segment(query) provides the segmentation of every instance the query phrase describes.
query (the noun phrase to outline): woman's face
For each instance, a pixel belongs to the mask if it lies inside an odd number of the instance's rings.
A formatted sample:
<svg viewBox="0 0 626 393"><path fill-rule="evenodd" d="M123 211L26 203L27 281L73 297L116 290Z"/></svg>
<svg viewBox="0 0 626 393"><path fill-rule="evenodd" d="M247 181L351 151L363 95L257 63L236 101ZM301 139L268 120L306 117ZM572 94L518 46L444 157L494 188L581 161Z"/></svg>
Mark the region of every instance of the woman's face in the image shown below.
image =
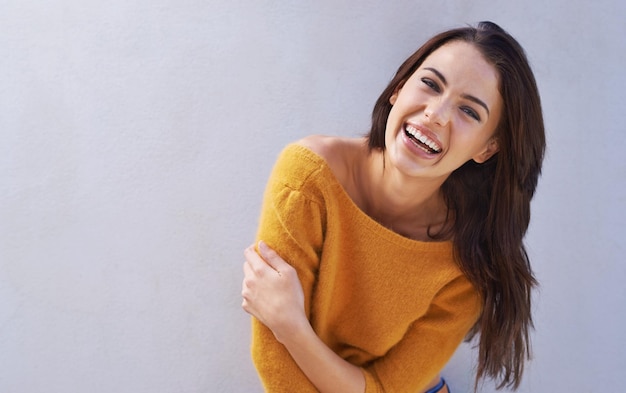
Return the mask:
<svg viewBox="0 0 626 393"><path fill-rule="evenodd" d="M500 119L503 104L498 88L499 80L497 71L472 44L461 41L453 41L442 46L431 54L390 99L392 106L387 122L385 135L386 153L390 163L407 176L422 176L443 180L453 171L471 159L482 163L498 151L497 141L493 136Z"/></svg>

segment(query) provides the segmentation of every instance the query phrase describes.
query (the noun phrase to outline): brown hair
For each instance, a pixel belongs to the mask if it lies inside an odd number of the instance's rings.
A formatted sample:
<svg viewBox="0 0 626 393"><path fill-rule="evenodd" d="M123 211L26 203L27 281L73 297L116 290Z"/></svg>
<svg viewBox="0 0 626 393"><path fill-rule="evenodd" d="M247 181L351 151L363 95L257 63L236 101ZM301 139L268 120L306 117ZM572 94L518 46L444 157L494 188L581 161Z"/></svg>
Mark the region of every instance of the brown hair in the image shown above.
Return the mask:
<svg viewBox="0 0 626 393"><path fill-rule="evenodd" d="M493 22L480 22L477 27L464 27L443 32L430 39L401 65L396 74L375 104L368 141L370 149L385 149L385 131L387 119L391 109L390 97L417 69L432 52L450 41L464 41L474 45L499 74L499 91L504 103L500 121L495 132L500 151L483 164L469 161L453 172L441 187L453 222L450 223L457 260L462 270L481 293L483 301L482 313L468 339L480 332L476 388L481 378L488 377L498 380L498 389L505 387L519 388L525 361L530 358L529 331L532 327L531 304L531 290L537 283L532 271L523 241L530 219L530 203L536 188L545 150L545 134L539 94L534 77L523 49L516 40Z"/></svg>

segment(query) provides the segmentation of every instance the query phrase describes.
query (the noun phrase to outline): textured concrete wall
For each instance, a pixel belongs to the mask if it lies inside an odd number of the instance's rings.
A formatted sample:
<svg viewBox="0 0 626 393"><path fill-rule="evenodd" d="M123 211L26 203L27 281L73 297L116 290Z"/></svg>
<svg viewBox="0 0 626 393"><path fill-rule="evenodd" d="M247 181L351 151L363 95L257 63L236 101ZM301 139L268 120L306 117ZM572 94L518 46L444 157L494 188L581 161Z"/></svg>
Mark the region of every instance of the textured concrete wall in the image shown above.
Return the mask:
<svg viewBox="0 0 626 393"><path fill-rule="evenodd" d="M261 392L248 355L249 319L240 309L241 250L253 240L264 183L278 151L290 141L312 133L360 135L368 128L372 104L401 61L430 35L446 28L490 18L509 30L527 49L542 92L549 146L544 173L534 205L528 248L542 286L536 297L535 361L529 365L521 392L593 392L626 389L623 371L626 367L624 305L626 301L623 229L626 217L624 111L625 94L626 6L621 1L433 1L357 2L321 0L316 2L157 0L3 0L0 11L0 392ZM445 371L456 392L470 391L474 352L464 345ZM482 392L495 392L493 384L485 383Z"/></svg>

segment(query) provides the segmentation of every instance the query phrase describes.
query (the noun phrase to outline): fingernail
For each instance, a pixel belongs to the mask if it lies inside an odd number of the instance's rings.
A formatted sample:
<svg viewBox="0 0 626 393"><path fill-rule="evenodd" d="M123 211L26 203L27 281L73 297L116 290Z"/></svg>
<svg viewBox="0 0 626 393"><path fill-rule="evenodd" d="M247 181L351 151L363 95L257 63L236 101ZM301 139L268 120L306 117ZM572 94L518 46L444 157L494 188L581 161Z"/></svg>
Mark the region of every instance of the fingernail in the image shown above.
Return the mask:
<svg viewBox="0 0 626 393"><path fill-rule="evenodd" d="M262 240L261 239L258 243L258 247L261 252L266 252L268 249L268 247L266 243Z"/></svg>

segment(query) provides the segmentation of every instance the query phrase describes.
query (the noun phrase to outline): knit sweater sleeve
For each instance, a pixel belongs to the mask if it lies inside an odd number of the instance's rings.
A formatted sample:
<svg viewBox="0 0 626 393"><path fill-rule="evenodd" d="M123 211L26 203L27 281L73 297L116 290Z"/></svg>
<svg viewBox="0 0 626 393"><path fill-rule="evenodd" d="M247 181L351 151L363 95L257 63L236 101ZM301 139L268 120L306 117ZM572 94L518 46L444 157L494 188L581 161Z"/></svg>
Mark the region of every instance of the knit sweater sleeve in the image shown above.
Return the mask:
<svg viewBox="0 0 626 393"><path fill-rule="evenodd" d="M306 315L310 319L311 300L312 292L318 269L322 244L325 212L318 192L306 180L311 176L315 176L317 170L314 162L306 162L305 158L295 160L293 156L283 152L276 163L267 185L262 208L257 239L263 240L283 258L294 266L302 285L304 293ZM253 317L252 336L252 358L266 392L274 393L291 392L318 392L311 383L292 358L284 346L276 340L272 332Z"/></svg>
<svg viewBox="0 0 626 393"><path fill-rule="evenodd" d="M435 298L425 315L410 326L403 339L390 349L388 353L372 362L363 369L366 381L366 393L399 392L422 392L426 386L441 370L449 360L470 329L476 321L481 309L479 296L471 284L464 276L460 276L444 287Z"/></svg>

